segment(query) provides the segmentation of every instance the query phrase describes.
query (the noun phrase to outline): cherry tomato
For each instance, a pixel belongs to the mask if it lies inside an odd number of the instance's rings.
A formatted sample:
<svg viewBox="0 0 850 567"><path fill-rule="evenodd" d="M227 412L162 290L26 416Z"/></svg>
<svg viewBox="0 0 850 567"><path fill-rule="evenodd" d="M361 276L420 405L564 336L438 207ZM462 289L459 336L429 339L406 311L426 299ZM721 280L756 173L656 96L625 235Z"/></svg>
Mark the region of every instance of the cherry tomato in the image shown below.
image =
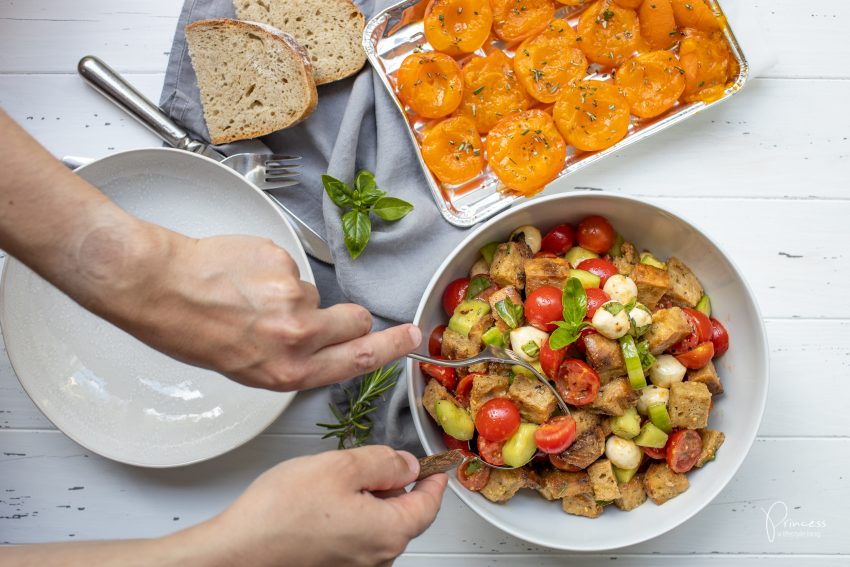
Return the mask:
<svg viewBox="0 0 850 567"><path fill-rule="evenodd" d="M688 307L682 309L686 314L692 327L696 330L699 338L698 342L703 342L711 340L712 332L712 324L709 318L701 312Z"/></svg>
<svg viewBox="0 0 850 567"><path fill-rule="evenodd" d="M600 277L600 288L604 287L605 283L607 282L608 278L619 273L618 269L608 260L601 258L591 258L581 262L578 266L578 269L587 271Z"/></svg>
<svg viewBox="0 0 850 567"><path fill-rule="evenodd" d="M533 257L536 258L556 258L559 256L551 252L538 251L540 252L535 253Z"/></svg>
<svg viewBox="0 0 850 567"><path fill-rule="evenodd" d="M565 461L557 454L549 454L548 457L550 462L555 468L569 472L578 472L582 469Z"/></svg>
<svg viewBox="0 0 850 567"><path fill-rule="evenodd" d="M460 483L466 488L471 491L477 492L484 488L489 481L491 468L477 460L468 460L460 465L457 469L457 477Z"/></svg>
<svg viewBox="0 0 850 567"><path fill-rule="evenodd" d="M557 376L558 370L566 355L567 348L563 348L556 350L551 349L548 338L542 344L540 349L539 358L541 366L544 372L550 379L554 379Z"/></svg>
<svg viewBox="0 0 850 567"><path fill-rule="evenodd" d="M534 290L526 299L524 309L526 318L531 325L547 332L553 332L557 327L553 322L563 320L562 291L552 286L541 286Z"/></svg>
<svg viewBox="0 0 850 567"><path fill-rule="evenodd" d="M464 299L470 282L469 278L460 278L448 284L443 294L442 301L443 307L446 313L450 318L453 314L455 309Z"/></svg>
<svg viewBox="0 0 850 567"><path fill-rule="evenodd" d="M600 288L587 288L585 292L587 299L587 319L592 319L592 318L599 307L610 300L610 296Z"/></svg>
<svg viewBox="0 0 850 567"><path fill-rule="evenodd" d="M643 447L643 450L646 455L652 459L657 460L664 460L666 457L666 446L662 448Z"/></svg>
<svg viewBox="0 0 850 567"><path fill-rule="evenodd" d="M468 452L469 450L469 441L464 441L458 440L444 432L443 431L442 435L444 443L448 450L452 450L457 449Z"/></svg>
<svg viewBox="0 0 850 567"><path fill-rule="evenodd" d="M457 385L455 392L455 397L464 407L468 407L469 403L470 394L473 384L474 378L480 374L473 373L467 375L461 379Z"/></svg>
<svg viewBox="0 0 850 567"><path fill-rule="evenodd" d="M712 326L711 341L714 347L714 357L722 356L729 349L729 336L727 331L723 325L716 319L712 318L710 321Z"/></svg>
<svg viewBox="0 0 850 567"><path fill-rule="evenodd" d="M676 355L676 359L687 368L692 369L700 369L707 365L714 355L714 347L711 341L707 341L700 344L693 349L683 354Z"/></svg>
<svg viewBox="0 0 850 567"><path fill-rule="evenodd" d="M500 466L505 464L502 454L502 448L505 443L489 441L480 435L477 438L477 442L478 454L487 462L493 465Z"/></svg>
<svg viewBox="0 0 850 567"><path fill-rule="evenodd" d="M598 332L595 328L591 327L585 327L580 333L579 337L575 343L577 349L584 357L586 354L586 346L584 340L585 337L592 334L598 334Z"/></svg>
<svg viewBox="0 0 850 567"><path fill-rule="evenodd" d="M569 249L573 247L575 239L573 227L569 224L560 224L555 227L546 234L542 240L541 245L541 252L549 252L556 255L564 255Z"/></svg>
<svg viewBox="0 0 850 567"><path fill-rule="evenodd" d="M551 419L539 427L534 433L534 439L539 449L545 453L552 454L557 454L562 452L568 448L574 441L576 437L576 421L570 416L558 416Z"/></svg>
<svg viewBox="0 0 850 567"><path fill-rule="evenodd" d="M429 376L437 380L445 387L449 390L454 390L457 383L457 379L455 370L456 369L437 365L430 363L426 363L420 362L419 365L421 371L427 376Z"/></svg>
<svg viewBox="0 0 850 567"><path fill-rule="evenodd" d="M589 404L595 400L601 384L598 374L583 361L576 359L566 359L561 365L555 383L557 389L567 403L578 406Z"/></svg>
<svg viewBox="0 0 850 567"><path fill-rule="evenodd" d="M608 252L614 243L616 236L614 230L608 221L602 216L594 215L588 217L581 221L576 232L576 235L579 246L598 254L604 254Z"/></svg>
<svg viewBox="0 0 850 567"><path fill-rule="evenodd" d="M688 429L684 429L673 432L670 437L666 446L666 458L668 465L673 472L680 473L685 473L691 470L697 461L702 450L702 441L700 436L696 431Z"/></svg>
<svg viewBox="0 0 850 567"><path fill-rule="evenodd" d="M495 398L486 402L477 412L475 418L475 426L480 436L494 442L503 442L510 438L520 426L521 418L518 408L512 401L506 398Z"/></svg>
<svg viewBox="0 0 850 567"><path fill-rule="evenodd" d="M443 339L443 335L446 329L446 325L440 325L435 327L430 335L428 342L428 351L431 356L441 356L441 348Z"/></svg>

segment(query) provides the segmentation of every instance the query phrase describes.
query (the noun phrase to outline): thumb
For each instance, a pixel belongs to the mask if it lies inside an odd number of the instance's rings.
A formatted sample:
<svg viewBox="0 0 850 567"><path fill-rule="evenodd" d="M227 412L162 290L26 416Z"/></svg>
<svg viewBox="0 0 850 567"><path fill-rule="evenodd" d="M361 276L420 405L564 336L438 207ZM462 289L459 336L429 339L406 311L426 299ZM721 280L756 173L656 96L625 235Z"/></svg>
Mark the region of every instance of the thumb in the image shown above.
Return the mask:
<svg viewBox="0 0 850 567"><path fill-rule="evenodd" d="M398 511L399 523L409 537L416 537L425 531L435 519L440 507L443 495L448 481L447 474L436 474L417 482L412 491L383 501L392 506Z"/></svg>
<svg viewBox="0 0 850 567"><path fill-rule="evenodd" d="M419 462L410 452L398 451L386 446L367 446L344 451L348 456L352 482L356 490L383 491L401 488L415 481L419 471Z"/></svg>

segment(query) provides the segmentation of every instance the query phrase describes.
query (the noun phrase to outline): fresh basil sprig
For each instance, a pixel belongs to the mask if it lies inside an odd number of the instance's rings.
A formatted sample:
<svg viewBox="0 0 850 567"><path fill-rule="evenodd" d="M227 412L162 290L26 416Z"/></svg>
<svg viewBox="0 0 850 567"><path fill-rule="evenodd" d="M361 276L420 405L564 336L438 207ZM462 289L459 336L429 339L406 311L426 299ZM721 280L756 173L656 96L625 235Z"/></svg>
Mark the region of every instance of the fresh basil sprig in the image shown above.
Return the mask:
<svg viewBox="0 0 850 567"><path fill-rule="evenodd" d="M587 313L587 297L581 282L578 278L572 277L567 280L562 294L563 314L564 321L553 322L558 328L550 335L549 344L551 349L556 350L563 348L576 341L579 337L582 330L589 326L584 320Z"/></svg>
<svg viewBox="0 0 850 567"><path fill-rule="evenodd" d="M644 372L648 371L651 366L655 363L656 359L651 353L649 349L649 344L648 340L644 340L636 344L638 356L641 362L641 365Z"/></svg>
<svg viewBox="0 0 850 567"><path fill-rule="evenodd" d="M482 276L476 276L470 281L464 299L469 300L473 299L492 285L489 279Z"/></svg>
<svg viewBox="0 0 850 567"><path fill-rule="evenodd" d="M495 303L495 311L503 321L506 324L512 329L518 328L524 313L523 303L514 304L509 297L504 297L506 298Z"/></svg>
<svg viewBox="0 0 850 567"><path fill-rule="evenodd" d="M377 187L373 174L366 170L361 170L356 175L353 188L344 182L327 175L322 176L323 186L330 199L341 209L350 209L342 216L342 228L345 244L352 259L356 259L364 250L371 236L371 222L370 213L374 213L383 220L393 222L401 219L413 210L413 205L401 199L388 196L386 192Z"/></svg>

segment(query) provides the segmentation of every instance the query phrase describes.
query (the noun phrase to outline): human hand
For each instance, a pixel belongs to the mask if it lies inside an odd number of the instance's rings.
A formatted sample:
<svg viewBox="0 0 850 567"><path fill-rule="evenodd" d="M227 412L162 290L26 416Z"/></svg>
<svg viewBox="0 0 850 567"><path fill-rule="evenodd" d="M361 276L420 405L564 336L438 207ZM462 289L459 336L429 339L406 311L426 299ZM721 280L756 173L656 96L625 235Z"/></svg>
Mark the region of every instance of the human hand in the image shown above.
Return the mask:
<svg viewBox="0 0 850 567"><path fill-rule="evenodd" d="M332 565L363 566L388 565L404 551L409 541L423 532L434 521L447 483L446 474L438 474L418 482L412 491L395 496L375 495L379 492L401 489L416 479L419 469L418 461L409 453L396 451L384 446L370 446L289 460L265 472L222 514L196 528L198 539L213 547L210 552L217 555L221 564L258 566L297 565L301 567Z"/></svg>

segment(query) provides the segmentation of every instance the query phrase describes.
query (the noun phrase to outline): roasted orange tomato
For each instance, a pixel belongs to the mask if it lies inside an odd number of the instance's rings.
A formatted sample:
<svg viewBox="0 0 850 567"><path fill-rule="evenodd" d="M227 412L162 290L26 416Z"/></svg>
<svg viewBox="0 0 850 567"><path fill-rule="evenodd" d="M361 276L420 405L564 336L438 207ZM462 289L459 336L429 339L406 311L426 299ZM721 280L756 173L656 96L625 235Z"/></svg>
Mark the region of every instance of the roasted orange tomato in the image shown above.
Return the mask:
<svg viewBox="0 0 850 567"><path fill-rule="evenodd" d="M706 102L712 102L722 97L727 81L733 73L735 65L726 41L721 32L708 33L686 28L683 32L685 36L680 43L679 55L680 63L683 70L686 84L684 91L684 99L689 102L699 100Z"/></svg>
<svg viewBox="0 0 850 567"><path fill-rule="evenodd" d="M504 185L527 196L537 193L548 183L554 179L564 166L566 155L566 145L551 117L542 110L534 109L513 114L500 121L488 134L485 144L490 165Z"/></svg>
<svg viewBox="0 0 850 567"><path fill-rule="evenodd" d="M458 55L475 51L483 45L489 35L492 23L492 12L488 0L431 0L426 9L424 20L424 32L427 39L434 49L452 55Z"/></svg>
<svg viewBox="0 0 850 567"><path fill-rule="evenodd" d="M635 10L639 8L643 2L643 0L614 0L615 3L622 7Z"/></svg>
<svg viewBox="0 0 850 567"><path fill-rule="evenodd" d="M452 113L459 105L463 97L462 74L460 66L452 57L441 53L429 52L410 54L403 62L397 73L397 92L402 101L419 115L428 118L439 118Z"/></svg>
<svg viewBox="0 0 850 567"><path fill-rule="evenodd" d="M574 7L581 6L589 3L593 0L557 0L557 2L563 5Z"/></svg>
<svg viewBox="0 0 850 567"><path fill-rule="evenodd" d="M590 61L608 66L618 66L635 52L641 45L640 31L637 13L633 10L620 7L611 0L601 0L582 12L578 25L579 46Z"/></svg>
<svg viewBox="0 0 850 567"><path fill-rule="evenodd" d="M616 84L622 91L629 103L631 113L642 118L651 118L659 115L673 106L682 94L685 88L684 71L675 55L671 52L660 50L639 55L627 61L616 71Z"/></svg>
<svg viewBox="0 0 850 567"><path fill-rule="evenodd" d="M424 161L429 168L443 183L452 184L462 183L476 176L484 168L484 162L481 139L473 121L466 117L456 116L444 120L427 130L423 136L421 149Z"/></svg>
<svg viewBox="0 0 850 567"><path fill-rule="evenodd" d="M536 34L543 30L554 16L555 6L552 0L490 0L493 14L493 31L501 39L508 41L518 41Z"/></svg>
<svg viewBox="0 0 850 567"><path fill-rule="evenodd" d="M678 33L671 0L647 0L641 6L638 13L642 38L654 49L666 49L673 45L678 39Z"/></svg>
<svg viewBox="0 0 850 567"><path fill-rule="evenodd" d="M693 28L705 31L717 31L721 29L719 14L715 13L706 0L672 0L672 6L676 21L679 26L685 28Z"/></svg>
<svg viewBox="0 0 850 567"><path fill-rule="evenodd" d="M601 150L611 146L622 139L627 134L629 123L629 105L627 100L614 85L597 81L580 81L568 87L554 107L554 118L558 128L568 142L580 150L593 151Z"/></svg>
<svg viewBox="0 0 850 567"><path fill-rule="evenodd" d="M575 32L566 21L557 19L552 21L544 32L526 40L517 48L514 59L514 67L518 79L527 92L539 101L545 103L552 103L556 101L562 88L573 81L582 79L586 74L587 61L583 53L577 46Z"/></svg>
<svg viewBox="0 0 850 567"><path fill-rule="evenodd" d="M474 56L463 66L464 96L457 114L467 116L474 121L479 132L486 133L500 120L512 112L517 112L528 109L533 101L526 93L516 78L511 59L501 51L490 52L486 57Z"/></svg>

